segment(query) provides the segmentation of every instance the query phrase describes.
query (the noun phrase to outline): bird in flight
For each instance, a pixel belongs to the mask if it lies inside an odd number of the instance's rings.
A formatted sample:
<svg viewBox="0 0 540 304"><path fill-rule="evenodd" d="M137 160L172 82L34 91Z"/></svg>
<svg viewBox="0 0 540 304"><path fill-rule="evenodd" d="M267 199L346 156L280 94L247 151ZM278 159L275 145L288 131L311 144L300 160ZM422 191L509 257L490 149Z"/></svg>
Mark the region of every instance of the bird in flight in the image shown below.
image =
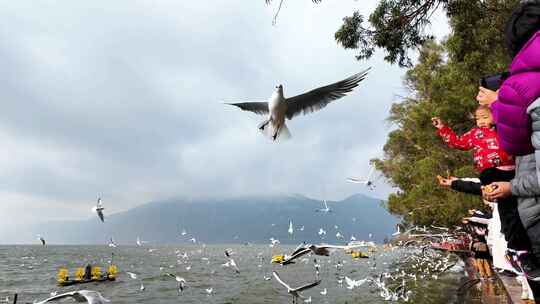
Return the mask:
<svg viewBox="0 0 540 304"><path fill-rule="evenodd" d="M289 224L288 232L291 236L294 232L294 230L293 225L291 220L290 219Z"/></svg>
<svg viewBox="0 0 540 304"><path fill-rule="evenodd" d="M279 138L286 138L290 137L290 133L285 123L285 119L291 119L301 114L308 114L319 110L323 108L333 101L343 97L350 92L366 77L369 70L369 68L361 72L353 75L345 79L326 86L320 87L299 95L288 98L284 97L283 86L279 84L268 101L255 102L225 103L236 106L245 111L250 111L262 115L267 115L267 119L262 122L258 127L261 132L275 141Z"/></svg>
<svg viewBox="0 0 540 304"><path fill-rule="evenodd" d="M103 212L104 208L102 205L101 198L98 198L96 206L93 207L92 210L97 213L98 216L103 223L104 221L104 216Z"/></svg>
<svg viewBox="0 0 540 304"><path fill-rule="evenodd" d="M317 209L314 211L318 212L322 212L325 213L332 212L332 210L328 207L327 202L328 201L324 200L323 201L324 208Z"/></svg>
<svg viewBox="0 0 540 304"><path fill-rule="evenodd" d="M99 292L87 290L81 290L77 291L74 291L54 296L40 302L36 302L36 304L42 304L59 300L59 299L68 298L68 297L73 299L77 302L80 302L92 304L102 304L111 301L101 296Z"/></svg>
<svg viewBox="0 0 540 304"><path fill-rule="evenodd" d="M300 298L305 298L299 293L305 290L309 289L318 285L321 283L321 280L316 281L299 287L295 288L290 287L289 285L282 280L276 271L273 271L273 275L277 282L287 288L287 292L293 296L293 304L297 302L299 297Z"/></svg>
<svg viewBox="0 0 540 304"><path fill-rule="evenodd" d="M363 184L373 191L375 188L372 178L372 176L374 172L375 167L372 165L370 169L369 173L366 179L364 180L361 179L356 177L351 177L347 178L347 181L354 183Z"/></svg>
<svg viewBox="0 0 540 304"><path fill-rule="evenodd" d="M42 246L45 246L46 245L46 241L45 240L42 236L38 234L37 236L40 241L42 244Z"/></svg>

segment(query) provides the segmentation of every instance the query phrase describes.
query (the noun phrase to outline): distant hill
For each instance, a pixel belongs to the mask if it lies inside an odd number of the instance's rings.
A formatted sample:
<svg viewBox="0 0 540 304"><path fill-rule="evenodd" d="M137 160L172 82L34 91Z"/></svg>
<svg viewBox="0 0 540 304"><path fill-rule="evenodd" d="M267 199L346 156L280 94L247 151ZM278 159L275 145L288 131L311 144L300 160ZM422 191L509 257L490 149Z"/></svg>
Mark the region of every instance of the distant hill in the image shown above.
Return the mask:
<svg viewBox="0 0 540 304"><path fill-rule="evenodd" d="M110 215L106 214L106 223L101 223L96 216L84 221L49 222L31 230L41 232L50 243L72 244L76 243L93 244L103 244L108 242L110 236L114 236L115 241L120 244L135 244L137 235L153 244L170 244L186 242L192 237L204 243L269 243L269 237L277 238L283 243L297 243L303 241L321 241L317 233L321 227L327 231L325 242L338 242L336 235L338 230L345 237L341 242L348 241L353 234L358 240L367 239L369 234L373 234L373 240L379 242L393 232L397 219L389 214L383 207L380 200L358 194L339 201L328 201L329 207L334 211L330 213L319 213L314 210L322 207L322 201L310 199L302 196L248 197L220 199L202 199L188 200L178 199L149 203L124 212ZM287 232L289 220L292 220L295 230L292 238ZM188 234L182 237L180 233L184 227ZM35 239L35 233L31 232L29 240ZM304 226L304 230L300 231L300 226Z"/></svg>

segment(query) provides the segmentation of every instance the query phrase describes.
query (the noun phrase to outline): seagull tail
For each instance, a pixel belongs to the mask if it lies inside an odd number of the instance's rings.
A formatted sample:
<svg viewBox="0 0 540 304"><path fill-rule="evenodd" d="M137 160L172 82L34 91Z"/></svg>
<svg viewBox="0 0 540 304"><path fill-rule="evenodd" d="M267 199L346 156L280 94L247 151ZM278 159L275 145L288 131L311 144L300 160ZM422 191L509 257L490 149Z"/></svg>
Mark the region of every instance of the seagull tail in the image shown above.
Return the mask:
<svg viewBox="0 0 540 304"><path fill-rule="evenodd" d="M281 140L285 140L291 138L291 134L287 127L285 123L283 123L279 129L276 135L276 129L278 128L272 120L267 120L269 121L265 121L259 125L259 130L267 137L275 141Z"/></svg>
<svg viewBox="0 0 540 304"><path fill-rule="evenodd" d="M285 139L290 139L292 136L286 124L284 123L281 128L278 135L278 139L287 140Z"/></svg>

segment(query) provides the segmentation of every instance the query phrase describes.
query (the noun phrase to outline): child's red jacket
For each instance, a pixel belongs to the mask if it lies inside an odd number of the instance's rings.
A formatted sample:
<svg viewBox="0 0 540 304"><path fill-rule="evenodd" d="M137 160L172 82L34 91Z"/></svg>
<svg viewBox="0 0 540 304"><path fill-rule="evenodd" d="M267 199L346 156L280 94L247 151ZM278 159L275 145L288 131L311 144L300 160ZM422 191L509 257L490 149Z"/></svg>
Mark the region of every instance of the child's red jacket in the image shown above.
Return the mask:
<svg viewBox="0 0 540 304"><path fill-rule="evenodd" d="M476 127L465 133L460 137L455 134L452 129L447 126L444 126L437 131L438 135L446 142L449 147L464 150L469 150L473 149L474 163L475 168L481 172L486 169L491 167L512 166L514 165L514 159L500 148L495 128L480 128Z"/></svg>

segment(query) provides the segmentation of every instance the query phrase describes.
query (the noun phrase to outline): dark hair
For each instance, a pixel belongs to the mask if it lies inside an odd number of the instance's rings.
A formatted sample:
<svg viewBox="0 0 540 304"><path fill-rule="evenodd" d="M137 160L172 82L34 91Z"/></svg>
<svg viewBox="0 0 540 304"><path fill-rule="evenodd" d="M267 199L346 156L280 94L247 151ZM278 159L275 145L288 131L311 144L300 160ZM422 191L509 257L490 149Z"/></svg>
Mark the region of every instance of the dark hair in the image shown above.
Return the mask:
<svg viewBox="0 0 540 304"><path fill-rule="evenodd" d="M475 112L481 110L486 111L490 113L492 112L490 107L486 105L480 105L476 108Z"/></svg>
<svg viewBox="0 0 540 304"><path fill-rule="evenodd" d="M507 22L505 30L505 44L508 51L512 57L515 57L521 49L534 34L536 32L540 29L540 0L527 0L521 2L515 9Z"/></svg>

